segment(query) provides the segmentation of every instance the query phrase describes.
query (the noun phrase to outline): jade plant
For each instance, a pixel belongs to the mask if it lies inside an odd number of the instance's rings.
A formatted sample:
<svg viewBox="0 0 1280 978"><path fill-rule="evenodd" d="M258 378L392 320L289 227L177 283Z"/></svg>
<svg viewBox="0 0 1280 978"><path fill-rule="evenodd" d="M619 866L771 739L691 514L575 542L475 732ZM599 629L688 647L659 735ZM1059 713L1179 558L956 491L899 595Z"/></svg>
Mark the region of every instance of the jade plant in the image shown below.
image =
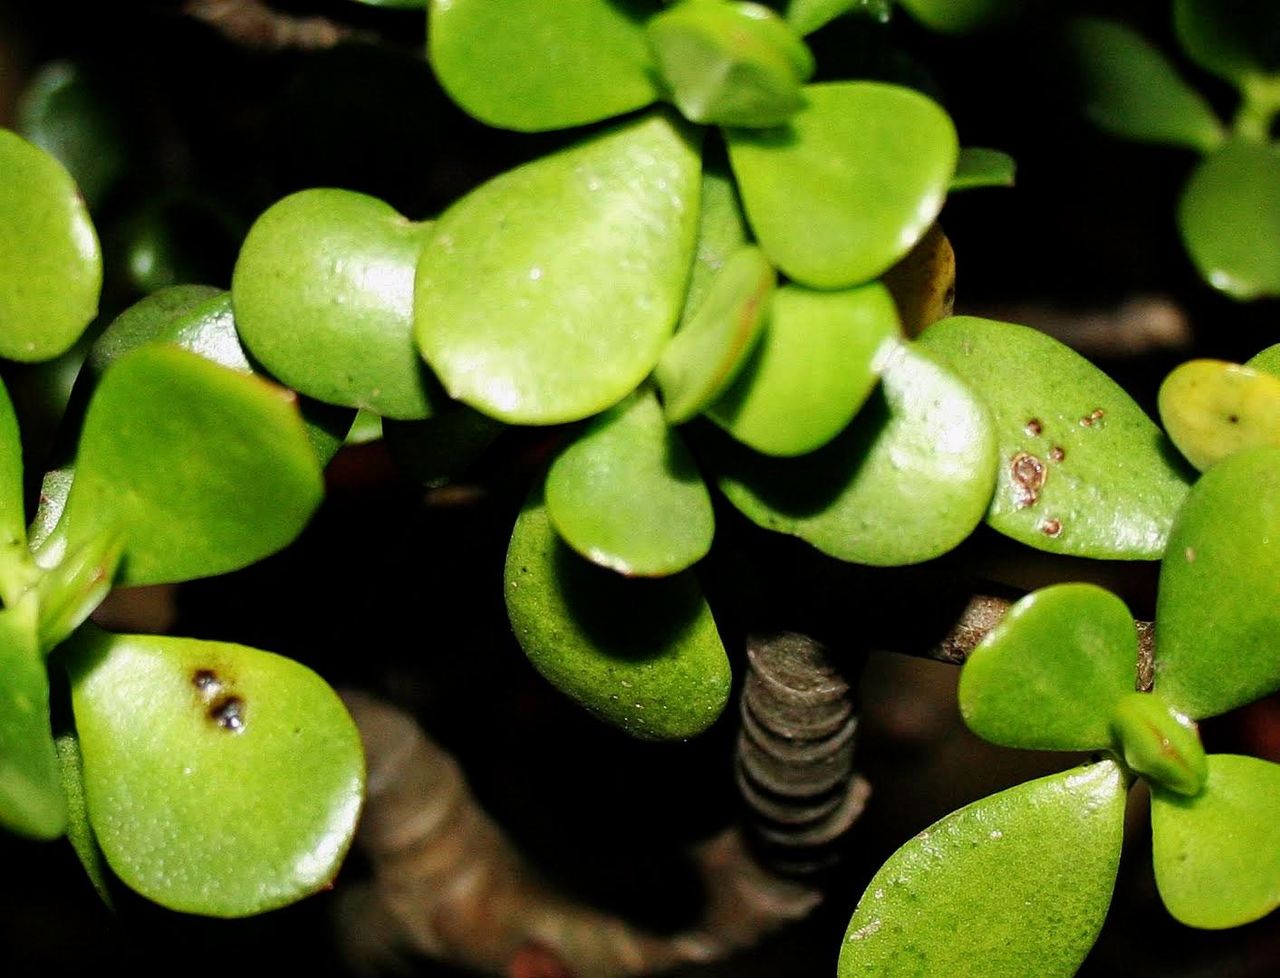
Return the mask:
<svg viewBox="0 0 1280 978"><path fill-rule="evenodd" d="M1194 723L1280 689L1273 540L1280 525L1280 394L1276 346L1243 365L1194 360L1171 373L1158 397L1164 431L1115 380L1064 344L1030 327L951 312L955 258L937 222L951 192L1013 184L1013 160L998 150L962 146L953 119L936 98L894 81L825 78L806 39L844 19L880 24L894 7L874 0L799 0L770 6L736 0L430 0L425 53L442 89L475 120L519 133L574 129L548 153L485 181L425 220L364 192L332 187L297 189L262 211L242 239L227 289L184 283L154 290L80 340L83 361L34 514L24 503L22 453L13 409L0 412L0 637L12 665L0 705L0 819L40 839L68 835L104 893L111 875L172 909L232 917L278 907L329 883L352 840L364 774L358 736L335 694L303 665L242 646L157 636L114 636L88 620L111 586L186 581L239 569L291 545L321 501L321 473L359 417L419 483L440 484L463 472L508 428L543 429L545 460L512 527L502 582L512 633L540 675L598 719L641 739L682 741L707 731L729 701L736 652L725 644L698 575L726 516L800 541L825 557L873 568L923 564L956 550L984 526L1017 544L1059 557L1162 562L1153 688L1140 688L1134 619L1119 599L1089 584L1064 584L1026 596L973 654L961 675L960 708L974 732L1000 745L1097 753L1088 765L1007 791L958 812L903 847L871 881L840 952L840 974L1070 975L1089 950L1111 900L1127 789L1141 778L1152 790L1157 882L1171 913L1193 927L1234 927L1277 906L1274 765L1202 750ZM103 264L93 224L66 168L27 140L0 130L0 355L23 363L63 356L82 337L99 304ZM1137 130L1217 154L1272 152L1265 124L1242 123L1231 142L1190 94L1152 102L1133 85L1104 91ZM1014 4L902 2L928 28L957 32L1009 14ZM1157 81L1170 77L1147 49L1122 36ZM1087 23L1104 55L1120 28ZM1272 289L1233 268L1241 296ZM103 157L63 150L69 168ZM1250 68L1247 99L1266 93ZM1202 5L1177 5L1189 24Z"/></svg>

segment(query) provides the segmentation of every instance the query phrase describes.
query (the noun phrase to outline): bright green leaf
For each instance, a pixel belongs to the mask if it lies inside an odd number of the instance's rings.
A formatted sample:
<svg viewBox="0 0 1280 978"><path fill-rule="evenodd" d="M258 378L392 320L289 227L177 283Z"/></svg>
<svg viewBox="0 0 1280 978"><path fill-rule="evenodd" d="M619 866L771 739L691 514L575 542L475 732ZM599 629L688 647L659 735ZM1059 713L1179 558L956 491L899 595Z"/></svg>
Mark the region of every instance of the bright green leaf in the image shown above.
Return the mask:
<svg viewBox="0 0 1280 978"><path fill-rule="evenodd" d="M797 33L804 36L812 33L834 20L850 12L861 12L882 23L890 19L891 5L889 0L790 0L786 8L786 20Z"/></svg>
<svg viewBox="0 0 1280 978"><path fill-rule="evenodd" d="M665 576L683 570L706 555L715 532L711 500L691 454L675 432L668 428L655 395L645 389L592 421L582 435L562 452L548 471L545 493L547 511L558 533L581 555L599 565L629 576Z"/></svg>
<svg viewBox="0 0 1280 978"><path fill-rule="evenodd" d="M1253 75L1280 73L1280 7L1272 0L1230 0L1229 4L1218 0L1174 0L1173 8L1175 29L1180 42L1190 57L1202 67L1228 80L1239 83Z"/></svg>
<svg viewBox="0 0 1280 978"><path fill-rule="evenodd" d="M681 319L683 325L701 306L711 285L729 258L750 241L746 221L732 176L714 165L703 170L701 186L699 223L696 251Z"/></svg>
<svg viewBox="0 0 1280 978"><path fill-rule="evenodd" d="M630 580L583 560L559 539L541 500L535 497L527 504L516 523L506 561L505 578L507 609L517 638L533 665L547 680L599 718L643 739L682 739L696 735L716 721L727 701L732 681L728 660L707 604L690 572L657 580Z"/></svg>
<svg viewBox="0 0 1280 978"><path fill-rule="evenodd" d="M253 225L237 259L231 290L238 333L247 347L269 372L287 385L322 401L401 419L424 418L431 410L427 374L413 339L413 285L418 258L431 234L431 224L409 222L381 200L347 190L317 189L298 192L272 205Z"/></svg>
<svg viewBox="0 0 1280 978"><path fill-rule="evenodd" d="M1246 367L1280 377L1280 342L1261 351L1245 363Z"/></svg>
<svg viewBox="0 0 1280 978"><path fill-rule="evenodd" d="M26 536L23 493L23 469L22 448L16 415L5 385L0 381L0 562L9 563L19 558L26 546Z"/></svg>
<svg viewBox="0 0 1280 978"><path fill-rule="evenodd" d="M949 187L952 191L975 188L992 187L1011 187L1015 185L1016 163L1012 156L1000 150L981 147L963 147L959 152L956 170Z"/></svg>
<svg viewBox="0 0 1280 978"><path fill-rule="evenodd" d="M73 731L57 736L55 743L62 785L66 800L68 813L66 835L96 892L108 908L113 906L109 873L100 847L89 820L84 784L83 761L77 736Z"/></svg>
<svg viewBox="0 0 1280 978"><path fill-rule="evenodd" d="M38 639L40 651L47 653L65 639L89 617L110 591L124 552L124 536L118 531L91 538L69 552L54 566L39 578L35 588L39 607Z"/></svg>
<svg viewBox="0 0 1280 978"><path fill-rule="evenodd" d="M86 417L61 534L73 547L105 530L122 529L127 538L121 582L134 584L184 580L226 572L248 565L281 549L297 536L320 501L323 490L318 467L290 393L251 376L242 375L174 346L160 344L139 349L118 360L100 381Z"/></svg>
<svg viewBox="0 0 1280 978"><path fill-rule="evenodd" d="M1080 81L1083 112L1094 124L1117 135L1131 139L1182 146L1201 151L1211 151L1223 141L1222 125L1204 97L1184 81L1162 53L1142 36L1119 22L1086 16L1073 21L1068 32Z"/></svg>
<svg viewBox="0 0 1280 978"><path fill-rule="evenodd" d="M1091 584L1064 584L1038 590L1021 599L971 653L962 671L958 694L961 713L970 729L990 742L1011 747L1057 750L1097 750L1112 746L1111 717L1118 703L1135 689L1138 645L1134 620L1123 602L1110 592Z"/></svg>
<svg viewBox="0 0 1280 978"><path fill-rule="evenodd" d="M1180 365L1167 376L1159 391L1159 408L1162 422L1173 441L1188 460L1202 471L1229 455L1244 448L1269 444L1280 447L1280 377L1240 365L1214 360L1195 360Z"/></svg>
<svg viewBox="0 0 1280 978"><path fill-rule="evenodd" d="M1201 275L1214 287L1241 301L1280 295L1280 151L1273 146L1233 140L1199 163L1185 187L1178 206L1178 221L1184 243Z"/></svg>
<svg viewBox="0 0 1280 978"><path fill-rule="evenodd" d="M478 188L444 213L417 269L416 336L425 356L451 395L496 418L520 424L547 424L580 419L604 410L635 389L655 366L680 313L697 231L700 164L695 144L664 114L653 113L509 172Z"/></svg>
<svg viewBox="0 0 1280 978"><path fill-rule="evenodd" d="M53 157L8 130L0 129L0 357L29 362L52 359L70 348L96 314L102 278L102 259L96 234L82 198L68 173Z"/></svg>
<svg viewBox="0 0 1280 978"><path fill-rule="evenodd" d="M812 85L803 89L808 103L785 127L769 130L729 129L726 133L732 167L737 177L748 217L762 248L776 265L797 282L817 288L844 288L874 279L910 250L937 217L955 169L959 145L951 118L934 101L912 90L882 83L861 81Z"/></svg>
<svg viewBox="0 0 1280 978"><path fill-rule="evenodd" d="M720 487L732 503L756 523L770 530L795 535L835 558L871 565L898 565L924 561L945 553L966 538L982 519L991 496L997 459L990 416L983 405L950 373L917 347L903 345L887 357L882 385L844 433L821 450L796 459L767 459L742 449L730 452L720 470Z"/></svg>
<svg viewBox="0 0 1280 978"><path fill-rule="evenodd" d="M1157 886L1165 906L1176 919L1189 926L1214 929L1234 927L1256 920L1280 905L1280 819L1280 766L1251 757L1219 754L1208 757L1208 780L1201 794L1191 798L1153 787L1151 811L1154 863Z"/></svg>
<svg viewBox="0 0 1280 978"><path fill-rule="evenodd" d="M762 453L775 456L793 456L808 453L829 442L845 428L875 387L881 368L881 358L899 334L897 312L889 292L878 282L841 292L819 292L791 284L775 291L764 330L753 352L723 395L707 411L708 415L740 441Z"/></svg>
<svg viewBox="0 0 1280 978"><path fill-rule="evenodd" d="M1131 770L1146 777L1151 782L1176 793L1188 796L1197 795L1204 786L1207 775L1207 762L1196 724L1189 718L1173 710L1160 696L1132 691L1121 700L1114 711L1112 725L1126 763Z"/></svg>
<svg viewBox="0 0 1280 978"><path fill-rule="evenodd" d="M645 106L657 98L644 30L644 18L655 6L634 0L556 0L552 4L533 0L430 0L428 38L429 57L441 85L465 111L489 125L528 132L569 127L609 118Z"/></svg>
<svg viewBox="0 0 1280 978"><path fill-rule="evenodd" d="M1108 559L1158 559L1163 552L1168 531L1188 489L1188 478L1166 437L1118 385L1081 356L1047 335L1026 327L969 317L952 317L925 330L920 342L943 358L987 404L994 416L1001 459L997 485L987 520L996 530L1031 546L1057 553Z"/></svg>
<svg viewBox="0 0 1280 978"><path fill-rule="evenodd" d="M244 646L157 636L117 636L95 631L78 643L70 666L74 714L82 748L89 817L114 873L137 892L171 909L224 917L243 916L286 905L329 884L352 839L364 789L364 759L358 732L338 697L317 675L295 661Z"/></svg>
<svg viewBox="0 0 1280 978"><path fill-rule="evenodd" d="M667 345L655 370L655 379L662 393L666 418L672 424L680 424L691 419L708 407L733 382L755 346L766 320L776 280L775 272L760 249L745 245L730 257L708 287L703 301Z"/></svg>
<svg viewBox="0 0 1280 978"><path fill-rule="evenodd" d="M0 824L11 830L34 838L54 839L63 833L67 817L50 723L48 678L37 640L37 604L30 598L0 610L0 733Z"/></svg>
<svg viewBox="0 0 1280 978"><path fill-rule="evenodd" d="M1105 761L1020 785L974 803L942 819L898 850L873 877L851 920L840 952L839 978L1028 978L1070 978L1082 963L1101 927L1111 899L1119 861L1127 786L1117 763Z"/></svg>
<svg viewBox="0 0 1280 978"><path fill-rule="evenodd" d="M1156 691L1178 710L1196 719L1223 713L1280 688L1280 448L1265 447L1246 450L1222 460L1204 474L1192 490L1175 523L1161 572L1156 618Z"/></svg>

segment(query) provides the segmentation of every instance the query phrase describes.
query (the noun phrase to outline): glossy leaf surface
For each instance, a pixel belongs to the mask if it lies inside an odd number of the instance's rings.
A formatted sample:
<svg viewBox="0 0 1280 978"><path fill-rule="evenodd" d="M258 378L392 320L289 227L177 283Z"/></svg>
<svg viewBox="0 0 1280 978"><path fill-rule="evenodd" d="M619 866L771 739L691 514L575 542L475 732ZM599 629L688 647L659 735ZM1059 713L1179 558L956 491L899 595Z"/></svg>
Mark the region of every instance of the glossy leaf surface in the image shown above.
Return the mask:
<svg viewBox="0 0 1280 978"><path fill-rule="evenodd" d="M1252 76L1280 72L1280 8L1271 0L1233 0L1230 4L1216 0L1174 0L1173 7L1175 30L1184 50L1200 66L1228 80L1240 82Z"/></svg>
<svg viewBox="0 0 1280 978"><path fill-rule="evenodd" d="M881 368L880 357L899 334L898 316L889 292L877 282L858 289L839 292L820 292L789 284L774 293L763 334L732 384L706 413L738 440L769 456L793 456L808 453L827 443L843 430L873 390Z"/></svg>
<svg viewBox="0 0 1280 978"><path fill-rule="evenodd" d="M498 419L525 424L547 424L579 419L601 411L631 392L655 366L680 313L697 231L700 164L697 149L677 126L663 114L651 114L500 176L469 194L443 214L419 265L416 286L416 330L420 348L451 395Z"/></svg>
<svg viewBox="0 0 1280 978"><path fill-rule="evenodd" d="M923 334L920 342L943 358L986 403L993 414L1001 458L997 486L987 518L991 526L1016 540L1051 552L1110 559L1155 559L1161 557L1172 521L1188 490L1188 477L1166 437L1117 384L1082 357L1049 336L1026 327L970 317L954 317L934 325Z"/></svg>
<svg viewBox="0 0 1280 978"><path fill-rule="evenodd" d="M646 30L655 63L677 107L686 118L697 123L765 128L783 123L803 105L801 86L812 76L815 65L808 48L774 11L757 3L745 2L680 3L650 19Z"/></svg>
<svg viewBox="0 0 1280 978"><path fill-rule="evenodd" d="M558 0L551 4L530 0L430 0L428 46L431 63L442 86L465 111L488 125L524 131L537 131L582 125L634 110L654 101L658 94L652 78L643 20L657 5L630 0Z"/></svg>
<svg viewBox="0 0 1280 978"><path fill-rule="evenodd" d="M958 545L980 522L990 500L997 458L989 413L954 376L917 348L904 345L887 358L881 387L844 433L823 449L797 459L766 459L742 449L728 453L720 467L720 487L732 503L753 521L770 530L795 535L835 558L873 565L909 564L931 559Z"/></svg>
<svg viewBox="0 0 1280 978"><path fill-rule="evenodd" d="M317 189L298 192L274 204L254 223L239 253L232 284L232 299L239 336L257 360L285 384L322 401L401 419L423 418L431 411L427 374L413 339L414 278L418 258L431 234L431 224L410 222L377 198L338 189Z"/></svg>
<svg viewBox="0 0 1280 978"><path fill-rule="evenodd" d="M28 599L0 611L0 727L0 822L5 828L34 838L51 839L61 835L66 825L66 809L50 723L48 678L37 640L37 607L34 600Z"/></svg>
<svg viewBox="0 0 1280 978"><path fill-rule="evenodd" d="M711 404L737 376L759 338L767 317L776 280L775 272L760 250L746 245L732 255L709 285L701 305L680 328L664 350L655 371L655 379L662 392L665 415L671 424L680 424L693 418Z"/></svg>
<svg viewBox="0 0 1280 978"><path fill-rule="evenodd" d="M1155 788L1152 792L1152 825L1155 874L1160 896L1173 917L1190 926L1217 929L1237 926L1258 919L1280 905L1280 823L1275 816L1280 807L1280 765L1250 757L1220 754L1208 756L1208 780L1202 793L1192 799Z"/></svg>
<svg viewBox="0 0 1280 978"><path fill-rule="evenodd" d="M1194 796L1200 793L1207 777L1207 762L1195 722L1171 709L1161 696L1148 693L1131 692L1121 700L1114 711L1112 725L1126 763L1132 771L1142 775L1151 783L1185 796Z"/></svg>
<svg viewBox="0 0 1280 978"><path fill-rule="evenodd" d="M1280 239L1280 151L1273 146L1241 141L1228 142L1198 165L1185 187L1178 206L1178 220L1182 238L1199 272L1211 285L1233 297L1244 300L1280 295L1280 262L1275 255L1275 242Z"/></svg>
<svg viewBox="0 0 1280 978"><path fill-rule="evenodd" d="M1016 162L1012 156L1000 150L982 147L964 147L959 152L956 169L950 185L951 191L983 187L1011 187L1015 184Z"/></svg>
<svg viewBox="0 0 1280 978"><path fill-rule="evenodd" d="M333 878L353 836L364 788L364 758L357 730L336 694L313 672L292 660L239 645L155 636L116 636L96 632L77 643L71 666L73 706L81 743L89 816L101 846L114 872L137 892L171 909L224 917L243 916L286 905L325 886Z"/></svg>
<svg viewBox="0 0 1280 978"><path fill-rule="evenodd" d="M1180 77L1175 68L1156 47L1132 29L1115 21L1085 16L1072 22L1069 35L1080 79L1084 114L1097 126L1124 138L1183 146L1200 151L1213 150L1223 139L1222 125L1202 95Z"/></svg>
<svg viewBox="0 0 1280 978"><path fill-rule="evenodd" d="M1195 360L1180 365L1167 376L1159 391L1159 408L1162 421L1171 438L1186 458L1202 471L1229 455L1244 448L1268 444L1280 447L1280 377L1240 365L1214 360Z"/></svg>
<svg viewBox="0 0 1280 978"><path fill-rule="evenodd" d="M117 361L101 380L86 417L62 531L73 547L103 531L123 530L127 539L121 582L134 584L184 580L238 569L279 550L297 536L319 502L323 491L318 466L290 393L254 377L241 375L174 346L158 345L141 348Z"/></svg>
<svg viewBox="0 0 1280 978"><path fill-rule="evenodd" d="M728 660L708 607L690 573L657 580L630 580L585 561L561 541L540 498L529 501L516 523L506 561L505 582L507 609L515 634L533 665L548 681L599 718L643 739L684 739L701 732L713 723L727 703L731 680Z"/></svg>
<svg viewBox="0 0 1280 978"><path fill-rule="evenodd" d="M715 528L711 500L693 458L676 433L668 428L661 407L652 391L643 390L592 421L580 437L562 452L549 469L545 490L546 508L557 531L579 554L597 564L629 576L666 576L683 570L702 558L710 548Z"/></svg>
<svg viewBox="0 0 1280 978"><path fill-rule="evenodd" d="M1280 448L1249 449L1222 460L1200 478L1179 514L1162 567L1157 607L1156 690L1178 710L1196 719L1220 714L1280 688Z"/></svg>
<svg viewBox="0 0 1280 978"><path fill-rule="evenodd" d="M962 671L958 694L961 713L970 729L992 743L1021 748L1060 750L1096 750L1112 746L1111 718L1116 705L1135 688L1138 645L1133 618L1123 602L1110 592L1091 584L1064 584L1038 590L1021 599L971 653Z"/></svg>
<svg viewBox="0 0 1280 978"><path fill-rule="evenodd" d="M840 952L839 978L917 978L922 975L961 978L1068 978L1076 972L1099 932L1111 898L1119 860L1127 786L1116 762L1106 761L1025 783L971 804L939 821L898 850L873 877L851 920Z"/></svg>
<svg viewBox="0 0 1280 978"><path fill-rule="evenodd" d="M701 184L697 244L681 319L683 325L699 309L712 283L723 267L726 261L750 240L746 221L732 176L715 166L704 169Z"/></svg>
<svg viewBox="0 0 1280 978"><path fill-rule="evenodd" d="M82 198L68 173L52 156L8 130L0 129L0 357L29 362L52 359L70 348L96 314L102 278L102 260L96 233Z"/></svg>
<svg viewBox="0 0 1280 978"><path fill-rule="evenodd" d="M779 268L799 283L821 289L844 288L874 279L905 254L934 222L954 172L958 151L956 132L948 115L932 100L906 88L874 82L843 82L807 86L804 91L807 103L783 128L762 131L738 129L726 131L731 163L739 184L746 212L761 246Z"/></svg>

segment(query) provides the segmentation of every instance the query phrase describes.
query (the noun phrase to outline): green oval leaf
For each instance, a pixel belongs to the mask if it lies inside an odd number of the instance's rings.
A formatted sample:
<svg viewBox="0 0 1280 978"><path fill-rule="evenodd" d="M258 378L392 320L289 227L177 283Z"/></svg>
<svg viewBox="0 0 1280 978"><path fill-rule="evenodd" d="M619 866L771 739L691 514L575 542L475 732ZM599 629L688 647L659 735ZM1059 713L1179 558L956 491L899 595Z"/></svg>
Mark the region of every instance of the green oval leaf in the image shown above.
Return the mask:
<svg viewBox="0 0 1280 978"><path fill-rule="evenodd" d="M764 131L737 129L726 131L731 165L738 180L748 218L762 248L788 276L805 285L826 289L846 288L876 278L911 249L937 217L955 169L959 144L948 114L926 96L899 86L862 81L812 85L803 89L807 103L784 127Z"/></svg>
<svg viewBox="0 0 1280 978"><path fill-rule="evenodd" d="M37 640L37 603L29 598L0 611L0 674L4 680L0 692L0 824L11 830L34 838L53 839L64 833L67 814L50 722L48 678Z"/></svg>
<svg viewBox="0 0 1280 978"><path fill-rule="evenodd" d="M970 317L954 317L931 326L920 338L925 347L941 356L988 405L994 418L1001 459L997 486L986 521L999 532L1034 547L1057 553L1108 559L1158 559L1163 552L1168 531L1188 489L1187 478L1164 435L1119 385L1068 347L1042 333L1026 327Z"/></svg>
<svg viewBox="0 0 1280 978"><path fill-rule="evenodd" d="M73 706L82 749L89 817L113 871L135 891L171 909L223 917L242 916L284 906L329 884L352 839L364 789L364 760L358 732L338 697L316 674L292 660L239 645L155 636L117 636L95 631L78 643L70 666Z"/></svg>
<svg viewBox="0 0 1280 978"><path fill-rule="evenodd" d="M786 7L786 21L801 36L811 34L832 21L850 12L860 12L882 23L889 19L891 8L889 0L790 0Z"/></svg>
<svg viewBox="0 0 1280 978"><path fill-rule="evenodd" d="M700 163L696 149L675 124L662 114L651 114L493 179L451 207L440 219L419 264L416 286L416 331L422 351L451 395L500 420L523 424L551 424L590 416L622 399L652 371L674 327L681 306L695 242Z"/></svg>
<svg viewBox="0 0 1280 978"><path fill-rule="evenodd" d="M962 978L1070 978L1082 963L1103 924L1114 886L1122 841L1126 785L1117 763L1105 761L1016 786L962 808L921 833L891 856L872 879L851 920L842 947L838 969L839 978L918 978L923 975Z"/></svg>
<svg viewBox="0 0 1280 978"><path fill-rule="evenodd" d="M1161 571L1157 609L1156 660L1156 691L1179 711L1198 719L1225 712L1280 688L1280 545L1280 447L1248 449L1224 459L1204 474L1192 490L1175 523Z"/></svg>
<svg viewBox="0 0 1280 978"><path fill-rule="evenodd" d="M1275 255L1280 238L1280 152L1274 146L1234 140L1204 159L1196 168L1185 187L1178 206L1178 220L1183 241L1198 271L1212 286L1237 299L1246 300L1280 295L1280 262Z"/></svg>
<svg viewBox="0 0 1280 978"><path fill-rule="evenodd" d="M714 165L703 170L699 206L699 221L696 250L680 322L688 322L701 306L713 282L729 258L750 241L746 221L732 176Z"/></svg>
<svg viewBox="0 0 1280 978"><path fill-rule="evenodd" d="M1268 444L1280 447L1280 377L1236 364L1211 360L1195 360L1180 365L1167 376L1159 391L1159 408L1162 421L1172 440L1187 459L1202 471L1229 455L1244 448Z"/></svg>
<svg viewBox="0 0 1280 978"><path fill-rule="evenodd" d="M59 532L73 547L104 531L123 530L126 538L122 583L136 584L186 580L244 567L284 547L298 535L319 502L323 491L318 465L298 416L292 394L251 376L236 373L180 348L161 344L141 348L118 360L101 380L85 419L73 483Z"/></svg>
<svg viewBox="0 0 1280 978"><path fill-rule="evenodd" d="M1016 162L1011 155L996 149L980 147L963 147L959 152L956 169L949 187L951 191L987 187L1011 187L1015 184Z"/></svg>
<svg viewBox="0 0 1280 978"><path fill-rule="evenodd" d="M680 424L693 418L713 403L736 378L759 338L765 322L776 280L775 271L759 249L746 245L729 258L708 288L704 299L688 321L683 324L664 350L655 371L654 378L662 392L666 417L671 424Z"/></svg>
<svg viewBox="0 0 1280 978"><path fill-rule="evenodd" d="M1280 377L1280 342L1261 351L1245 363L1246 367Z"/></svg>
<svg viewBox="0 0 1280 978"><path fill-rule="evenodd" d="M688 449L666 425L660 405L652 391L639 392L593 421L580 437L560 454L548 472L545 493L547 511L557 531L579 554L599 565L629 576L669 576L690 566L707 554L715 531L710 497Z"/></svg>
<svg viewBox="0 0 1280 978"><path fill-rule="evenodd" d="M1110 592L1091 584L1065 584L1045 588L1023 597L971 653L962 670L958 694L961 713L970 729L991 743L1020 748L1059 750L1092 750L1112 747L1111 718L1118 703L1135 689L1138 644L1134 620L1123 602Z"/></svg>
<svg viewBox="0 0 1280 978"><path fill-rule="evenodd" d="M1113 715L1112 726L1126 763L1132 771L1144 775L1149 781L1181 795L1194 796L1203 788L1207 775L1207 762L1195 722L1172 709L1159 695L1131 692L1118 703Z"/></svg>
<svg viewBox="0 0 1280 978"><path fill-rule="evenodd" d="M1280 822L1275 816L1280 807L1280 766L1251 757L1218 754L1208 756L1208 778L1202 793L1192 798L1153 787L1151 809L1155 876L1160 895L1171 915L1188 926L1214 929L1235 927L1260 918L1280 905Z"/></svg>
<svg viewBox="0 0 1280 978"><path fill-rule="evenodd" d="M1156 47L1126 25L1102 18L1084 17L1072 21L1068 35L1082 89L1081 97L1084 114L1097 126L1125 138L1187 147L1204 152L1214 149L1224 139L1223 127L1207 101L1179 75L1173 66Z"/></svg>
<svg viewBox="0 0 1280 978"><path fill-rule="evenodd" d="M1178 39L1189 56L1202 67L1228 80L1240 83L1251 76L1280 73L1280 10L1272 0L1233 0L1228 5L1216 0L1173 0L1174 24Z"/></svg>
<svg viewBox="0 0 1280 978"><path fill-rule="evenodd" d="M276 377L288 385L319 400L400 419L423 418L431 412L428 377L413 340L413 289L417 261L431 233L430 223L411 223L379 199L344 190L317 189L300 191L272 205L251 227L236 263L231 294L239 335L252 354Z"/></svg>
<svg viewBox="0 0 1280 978"><path fill-rule="evenodd" d="M69 349L96 315L102 279L102 259L96 234L83 200L69 174L53 157L8 130L0 129L0 357L27 362L50 360Z"/></svg>
<svg viewBox="0 0 1280 978"><path fill-rule="evenodd" d="M729 451L721 463L720 487L731 502L754 522L768 529L800 537L822 551L839 559L873 565L899 565L929 560L955 547L971 533L986 512L995 477L996 455L990 417L981 403L954 377L920 349L904 344L887 357L882 385L844 433L821 450L796 459L768 460L745 450Z"/></svg>
<svg viewBox="0 0 1280 978"><path fill-rule="evenodd" d="M880 283L872 283L857 289L839 292L819 292L793 285L783 286L774 293L762 337L726 392L706 410L709 417L740 441L762 453L775 456L794 456L811 452L830 441L845 428L875 387L881 368L880 360L900 333L897 312L890 294Z"/></svg>
<svg viewBox="0 0 1280 978"><path fill-rule="evenodd" d="M658 94L653 81L643 19L653 6L636 0L556 0L551 4L534 0L430 0L427 47L434 71L450 97L471 115L492 126L523 131L536 131L576 126L625 113L653 102Z"/></svg>
<svg viewBox="0 0 1280 978"><path fill-rule="evenodd" d="M772 9L750 2L679 3L649 20L647 28L648 39L656 65L677 107L687 119L700 123L733 126L764 127L782 124L802 106L801 86L814 74L814 59L803 42Z"/></svg>
<svg viewBox="0 0 1280 978"><path fill-rule="evenodd" d="M963 33L984 28L997 22L1006 17L1020 5L1018 0L897 0L911 16L930 29L947 33Z"/></svg>
<svg viewBox="0 0 1280 978"><path fill-rule="evenodd" d="M731 683L729 663L709 609L690 572L658 580L630 580L589 563L573 552L556 534L542 500L535 496L525 507L515 525L505 567L506 606L515 634L534 667L552 684L601 719L643 739L684 739L698 734L713 723L726 705Z"/></svg>

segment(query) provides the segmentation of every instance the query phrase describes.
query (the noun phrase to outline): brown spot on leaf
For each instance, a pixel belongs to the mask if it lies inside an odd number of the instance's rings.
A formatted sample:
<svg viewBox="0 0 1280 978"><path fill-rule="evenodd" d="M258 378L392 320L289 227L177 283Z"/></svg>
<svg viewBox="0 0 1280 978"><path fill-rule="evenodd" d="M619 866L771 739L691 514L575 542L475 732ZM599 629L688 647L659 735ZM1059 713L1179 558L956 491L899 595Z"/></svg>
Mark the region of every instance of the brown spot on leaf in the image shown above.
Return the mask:
<svg viewBox="0 0 1280 978"><path fill-rule="evenodd" d="M1240 420L1239 416L1235 414L1232 414L1227 417L1230 424L1238 424Z"/></svg>
<svg viewBox="0 0 1280 978"><path fill-rule="evenodd" d="M1010 465L1010 476L1014 487L1015 501L1018 508L1025 508L1032 505L1036 502L1047 475L1044 464L1035 456L1026 452L1018 452L1012 459Z"/></svg>
<svg viewBox="0 0 1280 978"><path fill-rule="evenodd" d="M1062 531L1062 526L1061 521L1055 518L1051 518L1042 522L1040 526L1041 532L1052 538L1058 537Z"/></svg>
<svg viewBox="0 0 1280 978"><path fill-rule="evenodd" d="M222 729L234 733L240 733L245 727L244 704L240 697L234 696L226 696L219 699L212 704L208 712L209 719Z"/></svg>
<svg viewBox="0 0 1280 978"><path fill-rule="evenodd" d="M1065 450L1060 446L1054 446L1049 453L1050 460L1057 462L1063 461L1065 457Z"/></svg>
<svg viewBox="0 0 1280 978"><path fill-rule="evenodd" d="M211 700L221 692L223 685L216 673L210 669L198 669L192 675L192 684L201 694L205 701Z"/></svg>
<svg viewBox="0 0 1280 978"><path fill-rule="evenodd" d="M1024 431L1030 436L1039 436L1043 430L1042 422L1036 418L1031 418L1026 423Z"/></svg>
<svg viewBox="0 0 1280 978"><path fill-rule="evenodd" d="M1095 408L1089 415L1085 416L1080 419L1080 425L1084 427L1092 427L1104 418L1104 411L1100 408Z"/></svg>

